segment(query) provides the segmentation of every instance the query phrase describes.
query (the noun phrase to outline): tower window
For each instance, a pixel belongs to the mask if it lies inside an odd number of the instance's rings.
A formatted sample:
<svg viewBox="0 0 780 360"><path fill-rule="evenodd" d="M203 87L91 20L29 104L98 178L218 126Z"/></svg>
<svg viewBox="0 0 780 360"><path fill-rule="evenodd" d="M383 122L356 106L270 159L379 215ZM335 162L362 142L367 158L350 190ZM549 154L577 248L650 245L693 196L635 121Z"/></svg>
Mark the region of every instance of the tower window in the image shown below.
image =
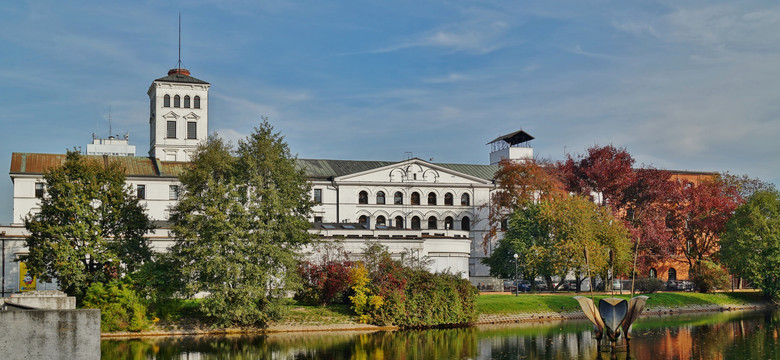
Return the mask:
<svg viewBox="0 0 780 360"><path fill-rule="evenodd" d="M193 107L197 109L201 108L200 107L200 98L199 96L195 96L194 99Z"/></svg>
<svg viewBox="0 0 780 360"><path fill-rule="evenodd" d="M171 100L169 95L167 94L165 94L164 97L164 107L170 107L170 100Z"/></svg>
<svg viewBox="0 0 780 360"><path fill-rule="evenodd" d="M176 138L176 121L167 121L167 138Z"/></svg>
<svg viewBox="0 0 780 360"><path fill-rule="evenodd" d="M184 108L190 108L190 98L188 95L184 97Z"/></svg>
<svg viewBox="0 0 780 360"><path fill-rule="evenodd" d="M36 182L35 185L35 197L38 198L43 198L44 194L44 183L40 182Z"/></svg>
<svg viewBox="0 0 780 360"><path fill-rule="evenodd" d="M188 122L187 125L187 139L197 139L197 123L195 122Z"/></svg>
<svg viewBox="0 0 780 360"><path fill-rule="evenodd" d="M175 108L179 108L180 106L180 97L179 95L175 95L174 98L174 106Z"/></svg>
<svg viewBox="0 0 780 360"><path fill-rule="evenodd" d="M169 188L169 199L172 200L178 200L179 198L179 186L177 185L170 185Z"/></svg>
<svg viewBox="0 0 780 360"><path fill-rule="evenodd" d="M136 190L136 194L138 199L146 199L145 190L145 185L137 185Z"/></svg>

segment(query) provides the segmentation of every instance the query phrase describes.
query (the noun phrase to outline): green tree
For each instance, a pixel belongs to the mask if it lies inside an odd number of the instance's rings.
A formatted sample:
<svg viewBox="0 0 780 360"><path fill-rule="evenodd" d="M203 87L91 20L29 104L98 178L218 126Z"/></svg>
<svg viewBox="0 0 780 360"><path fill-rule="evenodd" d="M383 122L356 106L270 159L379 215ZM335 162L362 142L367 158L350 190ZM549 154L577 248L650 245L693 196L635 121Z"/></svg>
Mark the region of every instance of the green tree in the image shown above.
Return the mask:
<svg viewBox="0 0 780 360"><path fill-rule="evenodd" d="M88 286L94 282L104 283L134 270L144 262L150 259L151 253L148 240L144 236L153 226L125 180L124 170L118 163L98 161L94 158L81 155L75 151L68 151L64 164L47 171L43 177L46 184L46 193L41 200L41 211L36 214L27 214L24 225L31 235L25 240L30 253L20 260L26 261L30 270L42 280L47 281L57 280L62 290L81 299Z"/></svg>
<svg viewBox="0 0 780 360"><path fill-rule="evenodd" d="M236 150L215 136L211 136L195 155L191 167L180 176L183 192L179 202L172 210L173 233L177 239L171 254L181 272L186 293L205 292L209 294L201 304L202 311L217 320L217 326L242 325L264 326L270 320L278 316L285 294L298 286L295 280L298 251L310 241L308 216L311 206L309 196L310 186L302 170L298 169L283 138L265 121L245 140L240 140Z"/></svg>
<svg viewBox="0 0 780 360"><path fill-rule="evenodd" d="M570 272L581 275L586 274L584 251L587 247L590 257L590 269L595 274L601 274L605 277L608 269L612 266L617 274L628 272L631 259L631 246L628 233L622 223L614 218L607 208L601 207L585 198L578 196L565 196L528 204L523 208L516 210L510 218L508 230L492 254L482 261L491 267L491 276L507 278L513 277L515 272L514 253L519 255L518 267L525 279L532 280L539 275L545 278L549 286L553 286L551 277L558 276L562 278ZM609 262L611 250L613 254L613 263Z"/></svg>
<svg viewBox="0 0 780 360"><path fill-rule="evenodd" d="M776 301L780 301L780 191L757 191L742 205L736 211L734 215L727 223L726 230L721 239L719 257L730 271L752 282L762 290L766 296Z"/></svg>

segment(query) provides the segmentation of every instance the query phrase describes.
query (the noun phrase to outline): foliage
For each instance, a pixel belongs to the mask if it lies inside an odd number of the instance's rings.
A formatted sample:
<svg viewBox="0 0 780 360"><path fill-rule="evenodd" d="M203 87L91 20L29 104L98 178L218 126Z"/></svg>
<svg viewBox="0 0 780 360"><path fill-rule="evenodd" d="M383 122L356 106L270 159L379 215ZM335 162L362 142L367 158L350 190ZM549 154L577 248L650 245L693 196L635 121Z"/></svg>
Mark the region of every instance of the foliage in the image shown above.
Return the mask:
<svg viewBox="0 0 780 360"><path fill-rule="evenodd" d="M83 308L92 308L101 310L101 332L127 331L136 332L141 331L149 327L152 323L147 318L147 309L143 301L131 287L118 281L112 281L106 285L99 282L92 283L87 289L83 301Z"/></svg>
<svg viewBox="0 0 780 360"><path fill-rule="evenodd" d="M729 286L729 275L721 266L709 260L700 260L690 271L690 278L694 283L697 290L703 293L706 293L716 289L727 289Z"/></svg>
<svg viewBox="0 0 780 360"><path fill-rule="evenodd" d="M124 169L114 162L99 162L93 158L81 155L75 151L68 151L64 164L45 172L43 176L46 186L46 193L41 200L41 211L37 214L27 214L24 225L31 235L25 240L30 254L21 258L36 276L45 281L57 280L61 290L80 299L90 284L97 282L107 282L135 269L150 258L151 254L148 241L144 236L153 226L129 187L125 183Z"/></svg>
<svg viewBox="0 0 780 360"><path fill-rule="evenodd" d="M736 192L736 188L721 181L714 180L710 181L704 181L697 184L680 180L677 199L670 213L668 222L675 240L677 249L684 255L691 269L701 261L707 259L719 249L719 235L726 229L726 224L742 200Z"/></svg>
<svg viewBox="0 0 780 360"><path fill-rule="evenodd" d="M665 283L661 279L655 278L640 278L636 280L636 288L639 292L648 294L647 293L651 294L661 290L665 289Z"/></svg>
<svg viewBox="0 0 780 360"><path fill-rule="evenodd" d="M298 272L302 285L296 293L295 298L302 303L313 305L344 304L348 303L351 279L351 269L355 264L347 258L342 248L337 247L334 254L329 251L333 244L326 244L316 251L321 255L317 261L301 261L298 266Z"/></svg>
<svg viewBox="0 0 780 360"><path fill-rule="evenodd" d="M728 186L734 187L738 195L743 199L747 199L755 193L761 191L777 191L776 187L771 183L763 181L757 178L750 178L747 174L739 175L727 173L719 174L717 179Z"/></svg>
<svg viewBox="0 0 780 360"><path fill-rule="evenodd" d="M206 143L200 146L190 166L180 177L183 192L179 202L171 210L172 231L177 240L170 253L183 281L185 294L207 292L208 296L201 303L203 313L215 319L217 326L242 325L265 326L268 321L279 316L281 305L287 293L296 289L298 283L295 279L298 253L302 247L310 242L308 216L311 206L309 196L310 186L302 170L298 169L282 136L275 132L265 119L246 140L240 140L236 150L215 136L210 136Z"/></svg>
<svg viewBox="0 0 780 360"><path fill-rule="evenodd" d="M722 238L719 256L724 264L733 272L753 283L763 291L766 296L776 301L780 300L780 192L774 191L759 191L754 194L741 206L736 211L734 216L729 220Z"/></svg>
<svg viewBox="0 0 780 360"><path fill-rule="evenodd" d="M179 313L180 304L182 300L177 298L179 291L184 285L178 271L178 264L172 260L170 253L156 253L153 257L151 261L145 262L132 276L132 284L134 289L142 299L144 299L151 313L155 314L159 318L168 320Z"/></svg>
<svg viewBox="0 0 780 360"><path fill-rule="evenodd" d="M373 315L377 312L384 303L384 299L380 296L376 295L371 295L372 291L368 286L371 280L368 276L368 271L362 263L350 269L350 276L352 280L352 289L355 294L349 297L352 304L352 309L358 316L360 322L367 323L374 317Z"/></svg>
<svg viewBox="0 0 780 360"><path fill-rule="evenodd" d="M487 207L489 227L483 239L483 246L486 250L491 240L495 239L502 226L516 209L523 208L527 204L536 201L564 195L563 186L555 175L547 171L545 167L534 160L516 161L502 159L499 163L499 168L494 177L498 188L491 193L490 201L482 207Z"/></svg>
<svg viewBox="0 0 780 360"><path fill-rule="evenodd" d="M620 222L615 220L608 209L598 206L587 199L579 196L571 196L551 199L529 204L524 208L516 210L509 222L509 229L491 256L482 261L490 267L492 276L506 278L514 276L515 268L514 254L519 254L518 266L524 278L532 282L538 276L544 277L550 286L552 276L563 277L570 272L581 274L587 274L584 250L588 249L590 269L593 274L605 274L611 265L617 274L628 273L631 260L631 247L627 231ZM610 251L614 260L610 264Z"/></svg>

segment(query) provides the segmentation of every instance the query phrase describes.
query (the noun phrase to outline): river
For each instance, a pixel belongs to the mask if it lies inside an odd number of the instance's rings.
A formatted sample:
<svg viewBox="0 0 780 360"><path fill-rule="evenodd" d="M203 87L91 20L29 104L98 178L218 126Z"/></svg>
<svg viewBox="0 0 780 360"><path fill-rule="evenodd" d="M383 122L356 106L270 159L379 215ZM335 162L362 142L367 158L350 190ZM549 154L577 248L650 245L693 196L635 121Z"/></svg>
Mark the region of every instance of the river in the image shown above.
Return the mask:
<svg viewBox="0 0 780 360"><path fill-rule="evenodd" d="M106 339L101 342L102 359L601 359L780 359L780 311L755 311L654 317L644 317L637 320L634 326L630 347L619 347L615 353L601 352L593 337L592 325L585 321L575 321L479 326L465 328L370 332L281 333L264 336L194 336L129 339Z"/></svg>

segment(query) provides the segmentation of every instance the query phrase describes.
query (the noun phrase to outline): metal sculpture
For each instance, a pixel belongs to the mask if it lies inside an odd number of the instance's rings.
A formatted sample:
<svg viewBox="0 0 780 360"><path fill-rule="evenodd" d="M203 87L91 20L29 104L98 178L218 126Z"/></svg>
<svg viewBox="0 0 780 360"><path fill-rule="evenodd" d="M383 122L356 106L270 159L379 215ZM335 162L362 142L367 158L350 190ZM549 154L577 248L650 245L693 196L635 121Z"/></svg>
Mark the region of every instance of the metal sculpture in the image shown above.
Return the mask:
<svg viewBox="0 0 780 360"><path fill-rule="evenodd" d="M617 341L623 333L627 346L630 341L630 332L633 322L637 319L644 307L648 298L647 296L639 296L631 298L628 302L624 299L611 297L600 300L597 308L592 299L582 296L575 297L587 318L592 322L594 326L596 340L600 343L606 333L606 341L609 341L610 346L614 351Z"/></svg>

